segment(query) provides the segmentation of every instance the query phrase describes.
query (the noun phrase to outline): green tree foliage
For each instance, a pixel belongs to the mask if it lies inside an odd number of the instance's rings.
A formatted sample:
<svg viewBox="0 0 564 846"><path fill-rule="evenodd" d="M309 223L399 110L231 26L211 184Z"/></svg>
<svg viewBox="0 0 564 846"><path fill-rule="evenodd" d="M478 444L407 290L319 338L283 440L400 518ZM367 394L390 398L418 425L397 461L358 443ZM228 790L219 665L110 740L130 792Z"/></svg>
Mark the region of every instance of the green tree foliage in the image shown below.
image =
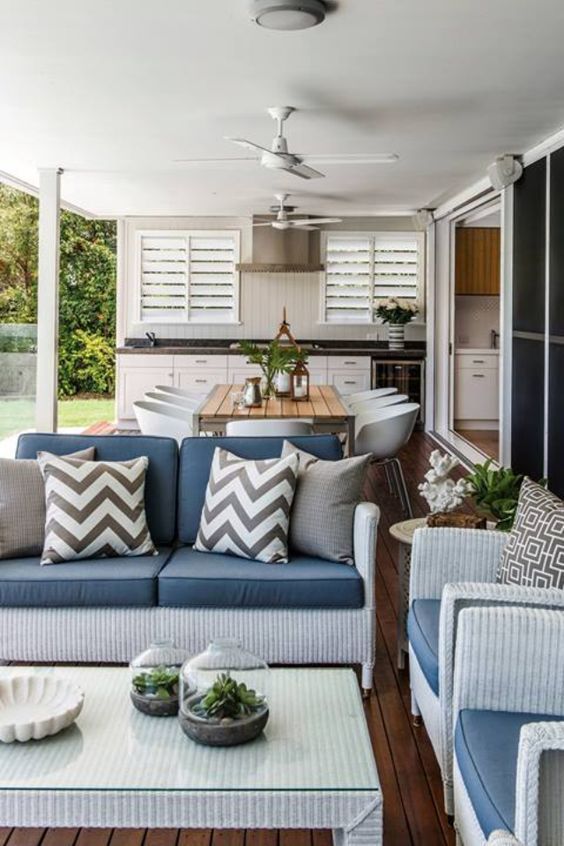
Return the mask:
<svg viewBox="0 0 564 846"><path fill-rule="evenodd" d="M90 220L63 210L61 217L59 358L59 390L61 396L71 396L81 393L113 393L115 364L116 228L114 221ZM0 184L0 323L35 323L37 314L37 269L38 201L28 195Z"/></svg>

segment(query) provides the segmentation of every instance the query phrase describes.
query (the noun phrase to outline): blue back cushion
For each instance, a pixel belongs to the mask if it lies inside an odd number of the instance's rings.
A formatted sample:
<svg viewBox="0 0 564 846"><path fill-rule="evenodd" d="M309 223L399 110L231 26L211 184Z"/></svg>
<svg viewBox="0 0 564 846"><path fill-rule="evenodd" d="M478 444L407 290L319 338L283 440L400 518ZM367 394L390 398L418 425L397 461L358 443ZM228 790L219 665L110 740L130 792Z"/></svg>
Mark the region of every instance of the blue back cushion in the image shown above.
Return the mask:
<svg viewBox="0 0 564 846"><path fill-rule="evenodd" d="M197 534L215 447L221 447L245 459L265 459L279 457L285 437L205 437L203 438L188 438L183 441L180 452L178 510L178 520L179 538L182 543L194 543ZM337 460L342 458L342 448L338 437L331 435L315 435L287 438L297 447L325 460Z"/></svg>
<svg viewBox="0 0 564 846"><path fill-rule="evenodd" d="M147 472L145 498L148 524L152 537L156 544L170 544L175 538L178 449L176 441L170 438L126 435L106 436L74 435L30 433L19 436L16 458L36 458L38 451L44 450L59 455L67 454L90 446L96 447L96 459L104 461L124 461L144 456L149 457L149 467Z"/></svg>

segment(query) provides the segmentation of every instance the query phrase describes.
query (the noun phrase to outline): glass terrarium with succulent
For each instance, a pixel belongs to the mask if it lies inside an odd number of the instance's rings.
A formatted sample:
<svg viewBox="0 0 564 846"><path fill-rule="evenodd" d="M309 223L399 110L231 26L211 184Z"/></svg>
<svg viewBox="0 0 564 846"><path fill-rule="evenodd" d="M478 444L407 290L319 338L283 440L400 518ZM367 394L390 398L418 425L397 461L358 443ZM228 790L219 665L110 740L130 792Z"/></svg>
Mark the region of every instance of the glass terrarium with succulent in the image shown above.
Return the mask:
<svg viewBox="0 0 564 846"><path fill-rule="evenodd" d="M130 666L131 682L130 697L135 707L143 713L153 716L173 716L177 714L179 705L179 676L181 667L186 658L186 651L176 648L171 640L158 640L151 643L150 647L132 660Z"/></svg>
<svg viewBox="0 0 564 846"><path fill-rule="evenodd" d="M265 727L269 716L267 695L269 668L263 660L244 649L237 640L224 638L213 641L205 651L185 662L180 674L180 697L179 720L183 731L195 742L213 746L230 746L247 742L257 737Z"/></svg>

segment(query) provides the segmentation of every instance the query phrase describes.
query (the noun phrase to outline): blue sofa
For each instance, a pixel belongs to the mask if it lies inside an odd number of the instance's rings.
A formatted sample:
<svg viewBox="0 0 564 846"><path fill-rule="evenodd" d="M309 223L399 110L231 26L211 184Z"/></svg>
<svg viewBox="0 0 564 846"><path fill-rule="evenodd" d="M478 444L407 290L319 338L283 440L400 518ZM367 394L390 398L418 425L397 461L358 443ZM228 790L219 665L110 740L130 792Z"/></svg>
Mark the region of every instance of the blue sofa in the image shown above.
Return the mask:
<svg viewBox="0 0 564 846"><path fill-rule="evenodd" d="M127 661L154 637L167 635L190 651L200 651L213 636L238 637L270 661L282 663L360 663L364 666L363 687L371 688L374 657L374 571L378 509L373 504L361 503L356 508L354 533L355 567L299 555L292 556L290 564L271 566L235 557L194 551L193 545L197 532L214 449L219 445L245 458L268 458L280 455L283 439L276 437L244 438L187 438L179 449L173 439L138 436L111 436L25 434L18 439L17 458L35 458L39 449L62 455L92 445L98 460L125 460L143 455L149 458L145 504L150 531L159 551L159 556L86 560L42 568L36 558L0 561L0 657L5 660ZM343 457L339 440L331 435L319 435L291 439L298 446L328 461Z"/></svg>

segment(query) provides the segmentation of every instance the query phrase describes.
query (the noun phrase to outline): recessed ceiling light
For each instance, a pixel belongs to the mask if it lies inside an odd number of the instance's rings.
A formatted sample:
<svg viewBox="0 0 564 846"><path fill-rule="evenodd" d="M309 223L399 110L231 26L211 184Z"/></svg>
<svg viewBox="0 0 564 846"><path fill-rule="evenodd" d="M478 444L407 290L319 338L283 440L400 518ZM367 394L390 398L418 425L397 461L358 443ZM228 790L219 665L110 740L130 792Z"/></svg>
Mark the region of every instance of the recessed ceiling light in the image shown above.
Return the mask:
<svg viewBox="0 0 564 846"><path fill-rule="evenodd" d="M263 27L274 30L289 31L301 30L315 26L323 22L327 11L325 3L320 0L251 0L251 17L254 22Z"/></svg>

